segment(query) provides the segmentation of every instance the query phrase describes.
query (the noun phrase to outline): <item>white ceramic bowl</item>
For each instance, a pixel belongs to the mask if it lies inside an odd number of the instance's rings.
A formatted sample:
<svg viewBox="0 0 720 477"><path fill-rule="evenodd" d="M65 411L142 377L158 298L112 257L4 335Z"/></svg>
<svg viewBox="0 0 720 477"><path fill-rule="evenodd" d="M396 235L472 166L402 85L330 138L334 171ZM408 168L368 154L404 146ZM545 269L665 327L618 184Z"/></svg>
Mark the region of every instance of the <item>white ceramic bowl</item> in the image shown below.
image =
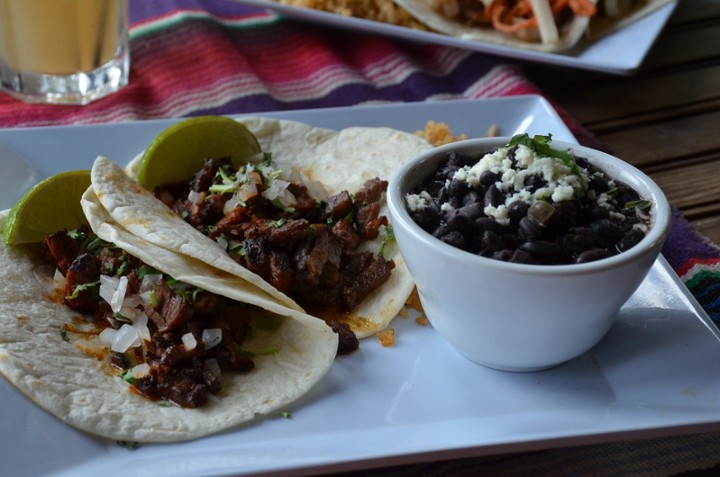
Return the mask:
<svg viewBox="0 0 720 477"><path fill-rule="evenodd" d="M444 243L424 230L413 221L406 207L404 196L433 173L451 150L468 153L479 158L485 153L507 144L510 138L471 139L424 152L400 168L391 180L388 189L388 206L398 246L416 283L424 310L435 330L461 353L473 361L497 369L513 371L529 371L547 368L579 356L595 345L608 331L620 309L642 282L658 255L669 229L670 207L662 191L649 177L624 161L599 151L572 144L553 141L554 149L572 150L577 157L584 157L611 177L633 187L642 198L652 201L651 215L655 221L642 241L626 252L594 262L568 265L533 265L510 263L475 255Z"/></svg>

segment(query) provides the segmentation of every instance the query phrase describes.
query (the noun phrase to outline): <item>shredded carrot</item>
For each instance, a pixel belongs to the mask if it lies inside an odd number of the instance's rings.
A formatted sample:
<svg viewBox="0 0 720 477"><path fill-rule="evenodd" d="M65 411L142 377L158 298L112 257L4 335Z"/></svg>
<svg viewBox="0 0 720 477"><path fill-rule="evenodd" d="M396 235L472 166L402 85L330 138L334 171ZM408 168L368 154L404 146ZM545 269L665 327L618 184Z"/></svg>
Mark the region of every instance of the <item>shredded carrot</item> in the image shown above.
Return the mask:
<svg viewBox="0 0 720 477"><path fill-rule="evenodd" d="M569 0L568 2L571 9L576 15L585 16L592 16L596 14L597 10L596 6L589 0Z"/></svg>
<svg viewBox="0 0 720 477"><path fill-rule="evenodd" d="M514 33L538 26L536 18L529 0L493 0L490 5L486 8L485 15L487 19L491 20L494 28L499 31L509 33ZM549 0L550 6L554 16L557 17L563 11L569 7L575 15L586 16L594 16L597 10L594 4L589 0Z"/></svg>

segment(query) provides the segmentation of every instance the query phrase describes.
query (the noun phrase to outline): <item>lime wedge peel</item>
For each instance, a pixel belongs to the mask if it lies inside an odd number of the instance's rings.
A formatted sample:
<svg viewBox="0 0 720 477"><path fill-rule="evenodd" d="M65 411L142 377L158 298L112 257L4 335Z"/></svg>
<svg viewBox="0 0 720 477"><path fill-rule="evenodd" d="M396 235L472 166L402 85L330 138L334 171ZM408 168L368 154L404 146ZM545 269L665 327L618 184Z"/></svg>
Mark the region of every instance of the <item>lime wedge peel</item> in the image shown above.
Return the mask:
<svg viewBox="0 0 720 477"><path fill-rule="evenodd" d="M43 241L46 235L62 229L73 229L87 223L80 202L83 193L87 190L91 183L89 170L80 170L61 173L50 177L40 182L27 191L15 204L9 211L7 220L3 229L3 236L5 243L11 246L26 243L34 243Z"/></svg>
<svg viewBox="0 0 720 477"><path fill-rule="evenodd" d="M217 159L228 157L235 165L241 165L249 158L261 152L260 146L255 136L242 124L229 117L219 116L201 116L181 121L170 126L157 136L143 154L137 169L137 179L142 187L152 190L158 186L190 179L194 173L202 168L204 159Z"/></svg>

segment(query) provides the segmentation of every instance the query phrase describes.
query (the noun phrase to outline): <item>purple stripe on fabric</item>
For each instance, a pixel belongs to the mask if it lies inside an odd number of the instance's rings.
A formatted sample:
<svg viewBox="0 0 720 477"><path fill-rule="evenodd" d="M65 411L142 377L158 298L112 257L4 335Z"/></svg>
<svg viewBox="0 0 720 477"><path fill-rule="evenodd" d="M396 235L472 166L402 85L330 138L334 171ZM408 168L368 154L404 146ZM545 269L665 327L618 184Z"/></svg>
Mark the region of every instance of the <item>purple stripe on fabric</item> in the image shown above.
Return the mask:
<svg viewBox="0 0 720 477"><path fill-rule="evenodd" d="M663 254L673 268L676 269L692 258L712 258L720 256L720 250L712 245L695 231L687 221L682 217L682 213L673 207L673 219L671 229L663 249Z"/></svg>
<svg viewBox="0 0 720 477"><path fill-rule="evenodd" d="M257 8L241 4L237 2L225 0L154 0L150 1L144 0L130 0L129 7L129 19L131 25L135 23L166 15L173 12L181 10L204 10L218 16L233 16L259 12L261 10Z"/></svg>

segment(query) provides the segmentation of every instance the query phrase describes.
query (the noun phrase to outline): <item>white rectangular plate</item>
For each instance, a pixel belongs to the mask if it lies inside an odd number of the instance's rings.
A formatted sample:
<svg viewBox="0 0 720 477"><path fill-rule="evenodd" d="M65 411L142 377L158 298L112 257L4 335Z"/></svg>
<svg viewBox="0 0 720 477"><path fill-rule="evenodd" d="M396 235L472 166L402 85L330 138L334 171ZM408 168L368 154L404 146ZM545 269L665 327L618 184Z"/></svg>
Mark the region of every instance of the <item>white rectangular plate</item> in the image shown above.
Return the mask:
<svg viewBox="0 0 720 477"><path fill-rule="evenodd" d="M392 36L409 40L455 47L517 59L623 75L634 73L639 67L677 5L674 1L616 31L594 41L583 40L576 46L566 51L554 53L529 50L487 42L466 40L443 34L416 30L404 27L305 8L289 6L270 0L234 0L240 3L276 11L290 18L342 28Z"/></svg>
<svg viewBox="0 0 720 477"><path fill-rule="evenodd" d="M411 319L395 319L397 343L385 349L373 338L363 341L359 352L338 359L325 379L297 404L288 408L290 419L275 414L246 427L192 442L168 445L144 445L134 451L74 430L40 409L0 378L0 460L3 470L14 477L39 476L68 477L217 476L288 473L295 475L460 457L483 455L616 440L720 429L720 369L718 332L662 257L621 313L608 335L590 352L554 369L533 373L507 373L484 368L458 355L430 327L420 326ZM575 140L545 100L531 96L499 99L358 107L267 114L334 128L356 125L390 126L411 131L422 128L427 120L446 121L455 132L482 137L493 123L503 135L552 132L557 139ZM99 153L123 164L143 149L154 136L171 122L163 120L92 126L0 130L0 142L22 156L43 175L71 169L88 168Z"/></svg>

